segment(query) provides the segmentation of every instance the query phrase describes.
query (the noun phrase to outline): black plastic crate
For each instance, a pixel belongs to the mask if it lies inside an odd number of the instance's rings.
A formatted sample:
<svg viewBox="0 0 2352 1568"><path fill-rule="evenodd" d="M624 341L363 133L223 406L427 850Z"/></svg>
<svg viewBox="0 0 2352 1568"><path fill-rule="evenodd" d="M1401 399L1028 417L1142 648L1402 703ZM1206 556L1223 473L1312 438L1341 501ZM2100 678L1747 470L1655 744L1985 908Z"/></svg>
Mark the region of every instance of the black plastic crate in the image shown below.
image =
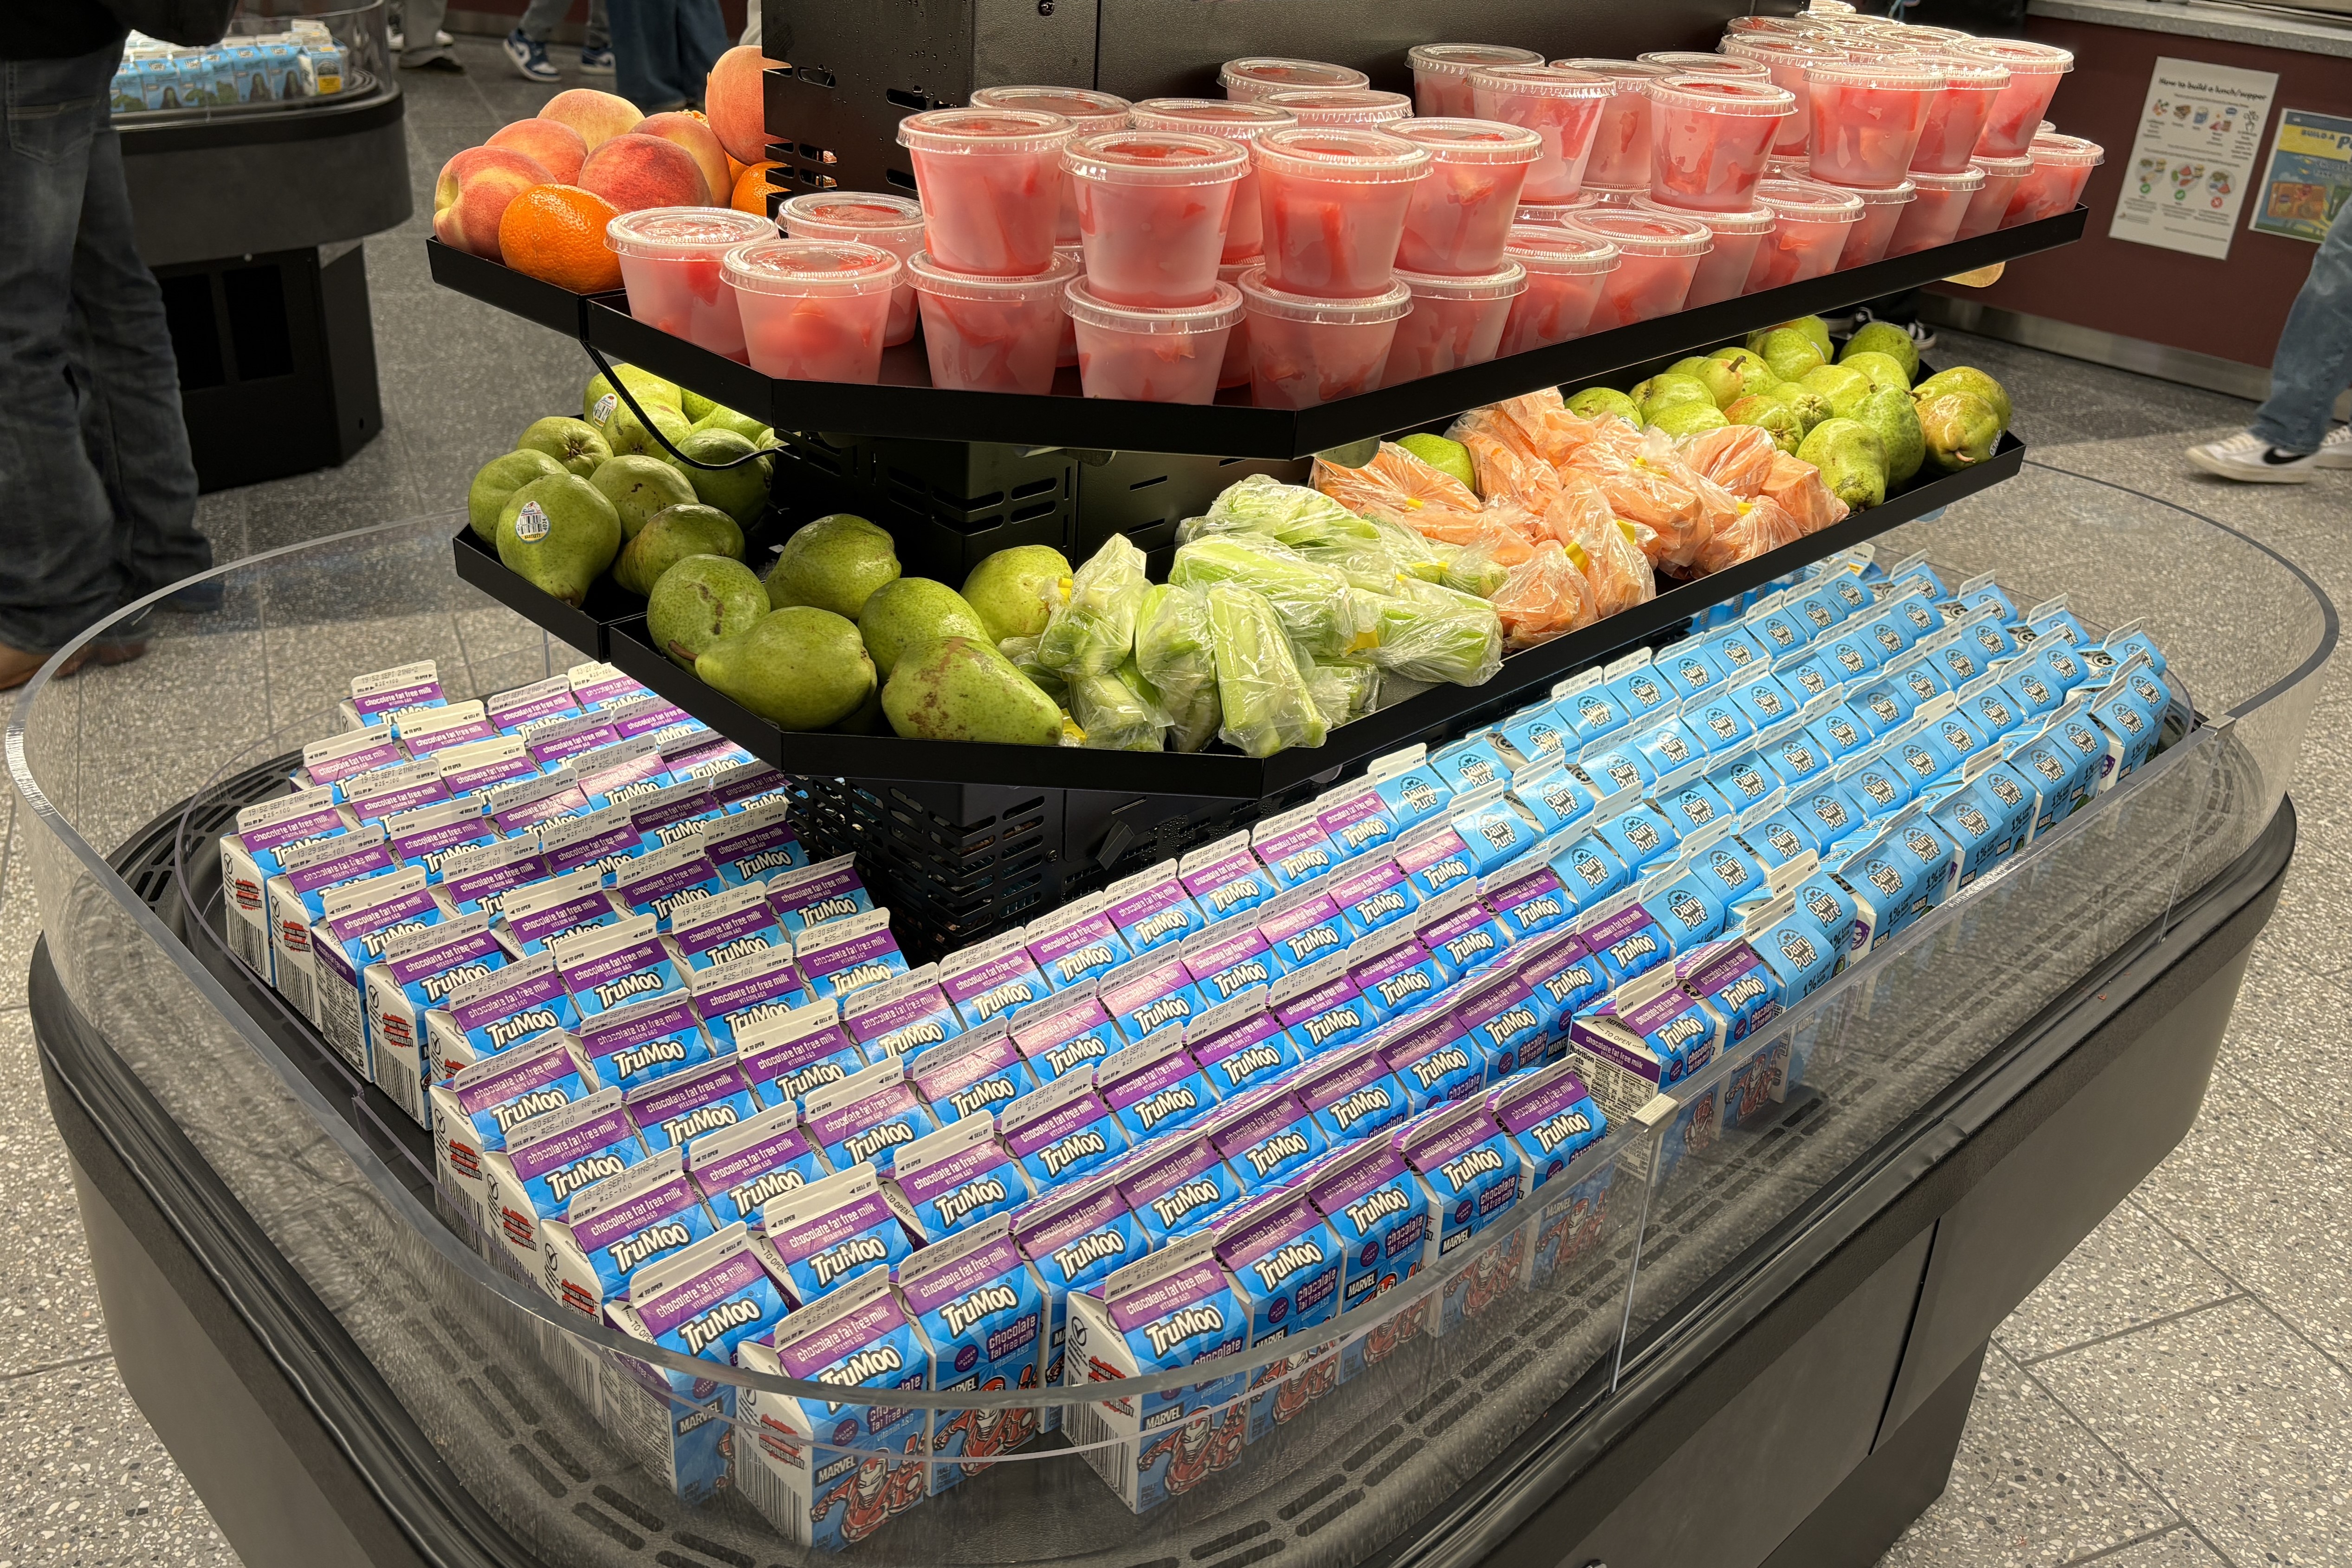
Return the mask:
<svg viewBox="0 0 2352 1568"><path fill-rule="evenodd" d="M1173 554L1177 525L1202 513L1223 489L1253 474L1266 474L1287 483L1305 483L1311 470L1312 459L1266 459L1145 451L1118 451L1098 463L1082 461L1078 467L1079 505L1074 563L1092 555L1113 533L1123 534L1146 553L1153 580L1163 580Z"/></svg>

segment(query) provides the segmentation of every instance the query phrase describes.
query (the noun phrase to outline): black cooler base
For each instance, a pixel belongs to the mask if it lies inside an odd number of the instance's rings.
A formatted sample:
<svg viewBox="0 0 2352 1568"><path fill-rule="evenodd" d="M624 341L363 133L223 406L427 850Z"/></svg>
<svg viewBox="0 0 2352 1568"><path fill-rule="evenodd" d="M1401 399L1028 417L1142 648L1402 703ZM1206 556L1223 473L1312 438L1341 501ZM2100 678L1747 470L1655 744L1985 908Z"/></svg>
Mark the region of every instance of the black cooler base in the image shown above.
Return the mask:
<svg viewBox="0 0 2352 1568"><path fill-rule="evenodd" d="M1514 1568L1857 1568L1871 1563L1944 1489L1991 1331L2183 1136L2198 1113L2252 943L2271 914L2296 838L2288 802L2248 853L2011 1040L1964 1093L1812 1226L1667 1343L1633 1349L1618 1392L1598 1409L1538 1423L1483 1474L1380 1554L1382 1564ZM457 1484L379 1375L140 1083L62 994L44 948L34 958L30 1003L48 1098L69 1153L97 1282L124 1382L249 1568L535 1563ZM608 1521L614 1499L543 1433L517 1432L515 1452L557 1505ZM650 1568L768 1568L689 1531L611 1521ZM1202 1568L1252 1562L1245 1542ZM1689 1507L1696 1477L1705 1477L1706 1508Z"/></svg>

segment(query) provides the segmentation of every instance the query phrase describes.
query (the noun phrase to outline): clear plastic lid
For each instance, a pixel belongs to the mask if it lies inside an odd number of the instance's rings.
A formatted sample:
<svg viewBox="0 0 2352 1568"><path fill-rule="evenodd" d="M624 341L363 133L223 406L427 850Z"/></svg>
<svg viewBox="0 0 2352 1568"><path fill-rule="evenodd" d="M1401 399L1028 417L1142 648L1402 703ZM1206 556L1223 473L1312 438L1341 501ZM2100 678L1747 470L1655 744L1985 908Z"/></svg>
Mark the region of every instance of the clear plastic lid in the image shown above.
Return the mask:
<svg viewBox="0 0 2352 1568"><path fill-rule="evenodd" d="M1802 37L1765 33L1729 36L1723 41L1724 55L1765 66L1801 66L1815 60L1832 60L1842 57L1834 47Z"/></svg>
<svg viewBox="0 0 2352 1568"><path fill-rule="evenodd" d="M1249 153L1242 144L1217 137L1154 130L1125 129L1076 138L1062 149L1063 167L1075 177L1114 184L1183 186L1225 184L1239 179L1249 168Z"/></svg>
<svg viewBox="0 0 2352 1568"><path fill-rule="evenodd" d="M1677 207L1644 194L1633 204L1637 207L1671 216L1695 217L1706 224L1716 234L1738 236L1769 233L1778 221L1778 215L1769 207L1759 204L1738 212L1697 212Z"/></svg>
<svg viewBox="0 0 2352 1568"><path fill-rule="evenodd" d="M1476 44L1432 44L1415 46L1408 51L1408 61L1413 71L1450 75L1465 75L1477 68L1499 65L1544 63L1540 53L1510 47Z"/></svg>
<svg viewBox="0 0 2352 1568"><path fill-rule="evenodd" d="M667 258L708 256L723 252L745 242L775 236L775 226L761 215L727 208L704 206L651 207L617 215L607 223L606 248L622 256Z"/></svg>
<svg viewBox="0 0 2352 1568"><path fill-rule="evenodd" d="M1148 308L1121 305L1105 301L1088 290L1083 279L1067 282L1064 294L1066 310L1075 321L1091 326L1149 335L1187 335L1229 327L1240 321L1245 310L1242 291L1230 282L1219 281L1211 301L1181 307Z"/></svg>
<svg viewBox="0 0 2352 1568"><path fill-rule="evenodd" d="M1233 99L1256 100L1281 91L1308 89L1362 88L1370 86L1370 78L1360 70L1324 62L1269 57L1254 57L1227 61L1219 71L1219 85Z"/></svg>
<svg viewBox="0 0 2352 1568"><path fill-rule="evenodd" d="M1523 164L1534 162L1542 153L1542 137L1531 128L1469 119L1432 117L1412 119L1385 128L1384 133L1428 150L1438 163Z"/></svg>
<svg viewBox="0 0 2352 1568"><path fill-rule="evenodd" d="M981 89L970 95L972 107L1034 110L1059 115L1076 124L1080 134L1090 134L1118 128L1126 124L1132 109L1129 101L1114 95L1091 89L1045 85L1013 85Z"/></svg>
<svg viewBox="0 0 2352 1568"><path fill-rule="evenodd" d="M1970 167L1990 178L2014 179L2022 177L2031 170L2032 160L2029 153L2008 157L1994 157L1979 154L1970 159Z"/></svg>
<svg viewBox="0 0 2352 1568"><path fill-rule="evenodd" d="M1077 127L1067 118L1043 110L978 108L926 110L902 119L897 133L898 143L914 150L936 153L976 154L1014 154L1055 152L1077 133Z"/></svg>
<svg viewBox="0 0 2352 1568"><path fill-rule="evenodd" d="M1650 192L1647 184L1627 187L1607 186L1586 184L1580 191L1575 205L1629 206Z"/></svg>
<svg viewBox="0 0 2352 1568"><path fill-rule="evenodd" d="M767 294L854 296L887 291L898 283L903 266L895 256L876 247L847 241L766 238L738 246L725 254L722 268L726 280L739 290Z"/></svg>
<svg viewBox="0 0 2352 1568"><path fill-rule="evenodd" d="M1811 178L1809 158L1802 153L1791 156L1768 158L1764 166L1764 176L1769 178L1807 180Z"/></svg>
<svg viewBox="0 0 2352 1568"><path fill-rule="evenodd" d="M1707 223L1696 217L1632 207L1622 208L1597 206L1572 214L1562 226L1569 232L1608 241L1628 255L1649 257L1698 256L1712 248L1712 230Z"/></svg>
<svg viewBox="0 0 2352 1568"><path fill-rule="evenodd" d="M1843 60L1866 64L1902 64L1927 60L1928 57L1925 52L1904 46L1887 43L1874 38L1858 37L1842 40L1837 47L1838 57Z"/></svg>
<svg viewBox="0 0 2352 1568"><path fill-rule="evenodd" d="M1754 195L1759 203L1772 209L1778 216L1814 222L1856 222L1864 216L1864 202L1856 193L1814 180L1769 178L1758 181Z"/></svg>
<svg viewBox="0 0 2352 1568"><path fill-rule="evenodd" d="M2063 166L2095 166L2104 163L2104 148L2099 144L2079 137L2055 132L2037 133L2030 144L2028 156L2032 163Z"/></svg>
<svg viewBox="0 0 2352 1568"><path fill-rule="evenodd" d="M1663 66L1678 74L1706 74L1732 77L1766 78L1769 74L1762 66L1751 60L1733 58L1724 55L1696 51L1656 51L1637 56L1638 62Z"/></svg>
<svg viewBox="0 0 2352 1568"><path fill-rule="evenodd" d="M1558 204L1521 204L1515 212L1515 224L1525 225L1558 226L1572 213L1595 205L1598 198L1588 190L1581 192L1569 202Z"/></svg>
<svg viewBox="0 0 2352 1568"><path fill-rule="evenodd" d="M1854 16L1858 15L1857 7L1846 0L1811 0L1806 14L1816 16Z"/></svg>
<svg viewBox="0 0 2352 1568"><path fill-rule="evenodd" d="M1437 299L1482 300L1512 298L1527 289L1527 268L1516 259L1508 259L1501 268L1488 274L1462 276L1419 273L1398 269L1393 276L1415 296Z"/></svg>
<svg viewBox="0 0 2352 1568"><path fill-rule="evenodd" d="M1913 179L1907 177L1894 185L1886 187L1870 187L1839 184L1826 181L1816 182L1836 190L1846 192L1859 198L1864 205L1900 205L1912 201L1916 195L1916 185Z"/></svg>
<svg viewBox="0 0 2352 1568"><path fill-rule="evenodd" d="M919 201L887 195L838 191L805 194L790 198L779 208L779 217L788 237L825 239L853 239L878 245L911 237L919 242L924 218Z"/></svg>
<svg viewBox="0 0 2352 1568"><path fill-rule="evenodd" d="M1238 287L1251 313L1315 324L1339 325L1371 325L1400 320L1411 313L1412 294L1402 282L1394 281L1381 293L1365 298L1334 300L1297 294L1276 289L1267 283L1264 267L1255 266L1242 275Z"/></svg>
<svg viewBox="0 0 2352 1568"><path fill-rule="evenodd" d="M1987 175L1981 164L1973 161L1969 168L1955 174L1936 174L1919 171L1912 171L1907 178L1918 192L1944 193L1972 192L1986 184ZM2018 161L2030 163L2029 159Z"/></svg>
<svg viewBox="0 0 2352 1568"><path fill-rule="evenodd" d="M1207 99L1162 98L1138 101L1132 108L1129 118L1136 128L1210 135L1242 143L1251 142L1265 132L1289 128L1298 123L1295 116L1260 101Z"/></svg>
<svg viewBox="0 0 2352 1568"><path fill-rule="evenodd" d="M1220 281L1228 284L1237 284L1241 277L1249 270L1263 266L1263 254L1244 258L1232 263L1221 263L1218 273Z"/></svg>
<svg viewBox="0 0 2352 1568"><path fill-rule="evenodd" d="M1555 60L1549 63L1557 68L1578 70L1619 80L1661 79L1678 74L1674 67L1637 60L1600 58L1579 58Z"/></svg>
<svg viewBox="0 0 2352 1568"><path fill-rule="evenodd" d="M1714 75L1681 75L1648 81L1644 90L1653 100L1669 108L1737 117L1781 118L1794 110L1796 97L1790 89L1772 84L1767 78Z"/></svg>
<svg viewBox="0 0 2352 1568"><path fill-rule="evenodd" d="M1058 299L1064 286L1083 275L1083 264L1070 252L1057 247L1054 263L1046 271L1024 277L995 277L958 272L938 265L926 251L919 251L904 263L908 281L917 291L956 300L1028 302L1045 298Z"/></svg>
<svg viewBox="0 0 2352 1568"><path fill-rule="evenodd" d="M1908 47L1925 49L1936 47L1973 41L1977 36L1958 28L1888 21L1872 23L1864 29L1868 34Z"/></svg>
<svg viewBox="0 0 2352 1568"><path fill-rule="evenodd" d="M1571 228L1563 224L1554 225L1516 224L1509 229L1504 254L1530 271L1554 274L1606 272L1618 267L1622 254L1614 241Z"/></svg>
<svg viewBox="0 0 2352 1568"><path fill-rule="evenodd" d="M2008 67L2013 73L2022 75L2048 75L2067 73L2074 68L2074 53L2059 47L2018 39L1978 39L1953 46L1953 52L1994 60Z"/></svg>
<svg viewBox="0 0 2352 1568"><path fill-rule="evenodd" d="M1414 101L1406 95L1364 88L1294 89L1272 94L1260 101L1291 113L1302 125L1350 125L1382 126L1412 117Z"/></svg>
<svg viewBox="0 0 2352 1568"><path fill-rule="evenodd" d="M1842 59L1810 62L1804 67L1806 82L1839 86L1930 91L1939 88L1945 80L1942 71L1927 57L1906 52L1848 50Z"/></svg>
<svg viewBox="0 0 2352 1568"><path fill-rule="evenodd" d="M1300 126L1264 134L1251 145L1255 165L1293 175L1362 184L1404 183L1418 180L1432 161L1429 151L1383 132L1357 128Z"/></svg>
<svg viewBox="0 0 2352 1568"><path fill-rule="evenodd" d="M2008 84L2011 74L2008 67L2000 62L1953 47L1943 47L1927 52L1927 58L1944 72L1948 85L1969 89L1997 90Z"/></svg>
<svg viewBox="0 0 2352 1568"><path fill-rule="evenodd" d="M1479 68L1471 73L1472 87L1533 97L1601 98L1613 95L1618 89L1614 82L1594 73L1541 64Z"/></svg>
<svg viewBox="0 0 2352 1568"><path fill-rule="evenodd" d="M1729 17L1725 24L1726 38L1771 37L1801 37L1808 30L1804 22L1798 18L1757 15Z"/></svg>

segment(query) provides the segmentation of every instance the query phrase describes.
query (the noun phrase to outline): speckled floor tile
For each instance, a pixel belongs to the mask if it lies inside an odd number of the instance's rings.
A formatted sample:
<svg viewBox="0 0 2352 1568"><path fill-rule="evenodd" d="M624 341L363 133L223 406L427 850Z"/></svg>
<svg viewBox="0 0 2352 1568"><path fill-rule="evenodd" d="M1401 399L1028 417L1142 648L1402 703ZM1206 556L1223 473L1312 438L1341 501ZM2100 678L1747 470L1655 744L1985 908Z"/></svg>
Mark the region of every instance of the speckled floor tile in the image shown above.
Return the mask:
<svg viewBox="0 0 2352 1568"><path fill-rule="evenodd" d="M1988 1356L1948 1489L1882 1560L1886 1568L2055 1568L2174 1523L2177 1517L2158 1496L2105 1449L2086 1428L1998 1351Z"/></svg>
<svg viewBox="0 0 2352 1568"><path fill-rule="evenodd" d="M2286 909L2284 899L2265 941L2251 959L2221 1049L2219 1068L2242 1082L2253 1085L2315 1135L2352 1148L2343 1132L2341 1109L2352 1097L2352 1062L2341 1048L2342 1022L2352 1016L2352 994L2336 976L2314 973L2301 928L2288 922L2313 911Z"/></svg>
<svg viewBox="0 0 2352 1568"><path fill-rule="evenodd" d="M2253 1300L2234 1302L2036 1363L2033 1374L2231 1560L2291 1568L2321 1568L2352 1560L2352 1379Z"/></svg>
<svg viewBox="0 0 2352 1568"><path fill-rule="evenodd" d="M2083 1568L2229 1568L2225 1561L2189 1527L2183 1526L2086 1562Z"/></svg>
<svg viewBox="0 0 2352 1568"><path fill-rule="evenodd" d="M0 1011L0 1179L12 1197L0 1215L0 1379L110 1352L109 1343L82 1238L80 1220L61 1143L43 1094L28 1014L20 1005Z"/></svg>
<svg viewBox="0 0 2352 1568"><path fill-rule="evenodd" d="M128 1568L133 1564L159 1564L177 1568L237 1568L238 1559L123 1388L110 1359L86 1366L0 1382L0 1568Z"/></svg>
<svg viewBox="0 0 2352 1568"><path fill-rule="evenodd" d="M1996 1342L2017 1361L2028 1363L2101 1337L2121 1333L2168 1316L2206 1306L2241 1292L2236 1286L2127 1202L2094 1230L1996 1332Z"/></svg>

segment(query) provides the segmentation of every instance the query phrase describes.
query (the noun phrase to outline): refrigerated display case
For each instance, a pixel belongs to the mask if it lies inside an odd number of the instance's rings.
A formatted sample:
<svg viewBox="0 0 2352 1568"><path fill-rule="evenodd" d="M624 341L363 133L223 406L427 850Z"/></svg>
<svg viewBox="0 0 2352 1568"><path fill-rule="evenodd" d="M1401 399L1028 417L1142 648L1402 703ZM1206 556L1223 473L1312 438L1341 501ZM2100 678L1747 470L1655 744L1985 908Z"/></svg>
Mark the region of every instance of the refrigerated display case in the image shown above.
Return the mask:
<svg viewBox="0 0 2352 1568"><path fill-rule="evenodd" d="M2168 743L2131 776L1629 1119L1485 1233L1310 1337L1118 1386L891 1393L886 1431L961 1437L963 1455L919 1444L917 1469L991 1459L951 1488L892 1479L908 1457L811 1422L841 1390L654 1349L557 1303L438 1182L430 1139L236 956L226 942L215 840L239 806L282 790L295 748L331 730L352 672L430 657L453 700L560 674L580 657L454 574L442 516L297 546L224 569L226 611L129 665L27 688L7 737L45 928L31 988L36 1030L122 1375L245 1561L772 1565L830 1556L794 1541L806 1508L782 1503L795 1453L817 1452L848 1558L887 1563L1868 1563L1942 1488L1991 1329L2177 1140L2195 1116L2251 942L2269 915L2295 837L2285 786L2336 630L2333 607L2300 571L2243 535L2115 486L2031 464L2001 488L1885 534L1881 552L1923 552L1955 581L1990 571L2021 599L2063 591L2091 626L2138 622L2171 656ZM1171 1385L1196 1391L1181 1421L1123 1436L1096 1404L1108 1391L1144 1400ZM1100 1474L1158 1480L1169 1500L1137 1512ZM668 1468L688 1433L717 1428L699 1473ZM1062 1429L1010 1446L1045 1410Z"/></svg>

